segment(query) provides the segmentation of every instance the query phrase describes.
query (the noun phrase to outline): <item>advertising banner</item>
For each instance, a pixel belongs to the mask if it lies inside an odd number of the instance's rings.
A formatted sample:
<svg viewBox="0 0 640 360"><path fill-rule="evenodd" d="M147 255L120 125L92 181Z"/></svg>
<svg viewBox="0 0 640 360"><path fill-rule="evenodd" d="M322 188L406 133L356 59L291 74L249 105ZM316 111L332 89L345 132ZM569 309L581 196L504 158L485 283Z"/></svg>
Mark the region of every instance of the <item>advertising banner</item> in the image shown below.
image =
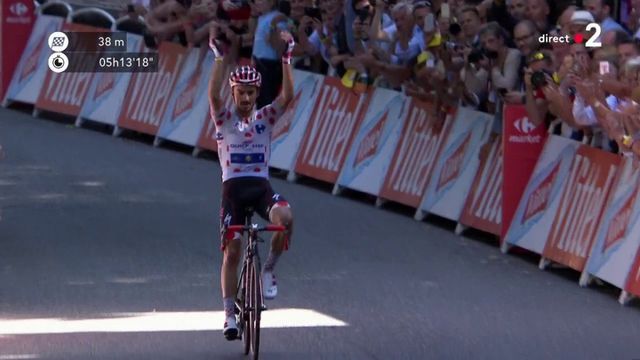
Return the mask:
<svg viewBox="0 0 640 360"><path fill-rule="evenodd" d="M338 184L345 187L378 196L399 138L406 116L410 99L398 91L376 88L364 121L359 130L341 173Z"/></svg>
<svg viewBox="0 0 640 360"><path fill-rule="evenodd" d="M506 235L508 228L525 189L534 170L548 134L544 124L536 126L529 119L524 105L505 105L503 113L503 127L504 131L503 142L504 155L502 197L503 223L501 232L502 238Z"/></svg>
<svg viewBox="0 0 640 360"><path fill-rule="evenodd" d="M575 155L581 143L560 136L550 135L546 142L535 169L524 192L510 226L503 244L515 245L539 254L543 253L551 228L556 216L558 207L566 185Z"/></svg>
<svg viewBox="0 0 640 360"><path fill-rule="evenodd" d="M358 96L341 84L340 79L326 77L317 97L296 162L295 172L316 179L331 183L336 182L349 150L371 100L371 92Z"/></svg>
<svg viewBox="0 0 640 360"><path fill-rule="evenodd" d="M381 198L417 208L419 207L433 170L448 134L451 123L447 118L443 119L439 117L432 104L422 102L412 97L406 119L380 193Z"/></svg>
<svg viewBox="0 0 640 360"><path fill-rule="evenodd" d="M454 221L459 221L464 204L470 191L480 163L479 153L482 146L488 141L494 119L493 115L461 107L456 110L452 126L440 156L437 160L433 175L425 193L421 208L421 212L435 214Z"/></svg>

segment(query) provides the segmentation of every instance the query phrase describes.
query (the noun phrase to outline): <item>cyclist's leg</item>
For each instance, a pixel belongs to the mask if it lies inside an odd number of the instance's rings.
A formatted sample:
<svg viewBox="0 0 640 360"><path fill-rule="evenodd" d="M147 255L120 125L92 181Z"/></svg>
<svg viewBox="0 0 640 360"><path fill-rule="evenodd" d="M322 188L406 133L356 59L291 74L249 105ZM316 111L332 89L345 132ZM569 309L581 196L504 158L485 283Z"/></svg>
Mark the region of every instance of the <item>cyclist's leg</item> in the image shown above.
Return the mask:
<svg viewBox="0 0 640 360"><path fill-rule="evenodd" d="M221 282L225 319L224 334L227 339L232 340L236 338L238 334L237 326L235 318L235 306L236 292L238 280L238 266L240 262L241 254L241 238L240 233L230 232L226 234L221 234L221 249L223 252L223 260L221 272ZM221 209L221 229L226 225L242 225L244 218L240 207L236 206L230 197L225 195L223 190L223 201Z"/></svg>
<svg viewBox="0 0 640 360"><path fill-rule="evenodd" d="M259 210L262 217L274 224L286 226L290 230L285 233L281 232L275 233L272 238L270 251L263 268L263 291L265 299L273 299L277 294L277 283L273 274L276 265L280 257L284 250L288 249L293 223L293 218L289 203L279 194L273 192L269 184Z"/></svg>

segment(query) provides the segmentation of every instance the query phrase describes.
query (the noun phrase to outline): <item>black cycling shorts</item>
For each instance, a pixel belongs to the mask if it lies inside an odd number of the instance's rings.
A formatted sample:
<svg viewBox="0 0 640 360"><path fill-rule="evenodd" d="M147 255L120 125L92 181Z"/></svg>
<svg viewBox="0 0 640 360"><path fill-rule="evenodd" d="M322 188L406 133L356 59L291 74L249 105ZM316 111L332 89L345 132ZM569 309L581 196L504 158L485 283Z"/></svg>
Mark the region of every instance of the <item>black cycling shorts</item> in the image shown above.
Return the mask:
<svg viewBox="0 0 640 360"><path fill-rule="evenodd" d="M275 205L288 207L289 205L285 198L281 195L274 192L268 180L264 178L254 177L241 177L230 179L222 183L222 197L220 215L221 232L225 225L244 225L247 215L246 208L251 207L261 217L266 221L270 221L269 216L270 211ZM222 243L221 250L224 250L227 241L233 238L235 232L228 232L226 238L222 236Z"/></svg>

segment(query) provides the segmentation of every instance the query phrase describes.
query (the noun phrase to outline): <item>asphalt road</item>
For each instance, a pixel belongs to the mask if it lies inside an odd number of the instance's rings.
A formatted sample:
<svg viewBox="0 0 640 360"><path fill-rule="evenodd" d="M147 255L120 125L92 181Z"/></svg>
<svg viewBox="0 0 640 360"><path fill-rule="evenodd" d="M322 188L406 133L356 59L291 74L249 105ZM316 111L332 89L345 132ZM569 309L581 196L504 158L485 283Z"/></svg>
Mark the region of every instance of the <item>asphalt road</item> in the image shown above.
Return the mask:
<svg viewBox="0 0 640 360"><path fill-rule="evenodd" d="M188 151L151 147L149 141L113 137L99 131L76 128L13 110L0 109L0 141L7 154L0 166L0 359L244 359L240 343L223 340L219 278L220 258L218 234L220 171L216 161L191 157ZM290 252L283 257L276 272L280 286L280 296L269 304L262 336L262 359L640 359L640 310L637 302L626 308L616 303L617 292L610 289L580 289L575 272L563 270L539 271L534 258L501 254L495 244L453 235L450 226L415 221L407 211L375 208L370 202L330 194L330 188L273 178L273 186L291 201L296 217L296 235Z"/></svg>

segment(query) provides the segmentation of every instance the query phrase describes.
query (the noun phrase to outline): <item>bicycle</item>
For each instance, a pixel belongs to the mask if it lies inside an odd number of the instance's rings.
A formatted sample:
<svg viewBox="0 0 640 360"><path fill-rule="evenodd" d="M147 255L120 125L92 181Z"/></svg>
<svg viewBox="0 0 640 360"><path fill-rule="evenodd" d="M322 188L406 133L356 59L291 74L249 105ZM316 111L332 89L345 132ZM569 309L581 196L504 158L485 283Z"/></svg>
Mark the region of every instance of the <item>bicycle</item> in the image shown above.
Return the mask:
<svg viewBox="0 0 640 360"><path fill-rule="evenodd" d="M287 231L285 226L272 225L262 226L252 223L252 219L254 211L252 207L246 209L247 216L245 220L245 225L232 225L225 227L225 231L233 231L237 232L248 233L248 239L244 255L242 270L238 283L236 294L236 314L239 318L238 325L239 328L238 337L244 341L244 354L247 356L252 349L253 359L257 360L259 356L261 312L266 310L264 303L262 287L261 264L257 244L265 241L257 235L261 232L274 232Z"/></svg>

